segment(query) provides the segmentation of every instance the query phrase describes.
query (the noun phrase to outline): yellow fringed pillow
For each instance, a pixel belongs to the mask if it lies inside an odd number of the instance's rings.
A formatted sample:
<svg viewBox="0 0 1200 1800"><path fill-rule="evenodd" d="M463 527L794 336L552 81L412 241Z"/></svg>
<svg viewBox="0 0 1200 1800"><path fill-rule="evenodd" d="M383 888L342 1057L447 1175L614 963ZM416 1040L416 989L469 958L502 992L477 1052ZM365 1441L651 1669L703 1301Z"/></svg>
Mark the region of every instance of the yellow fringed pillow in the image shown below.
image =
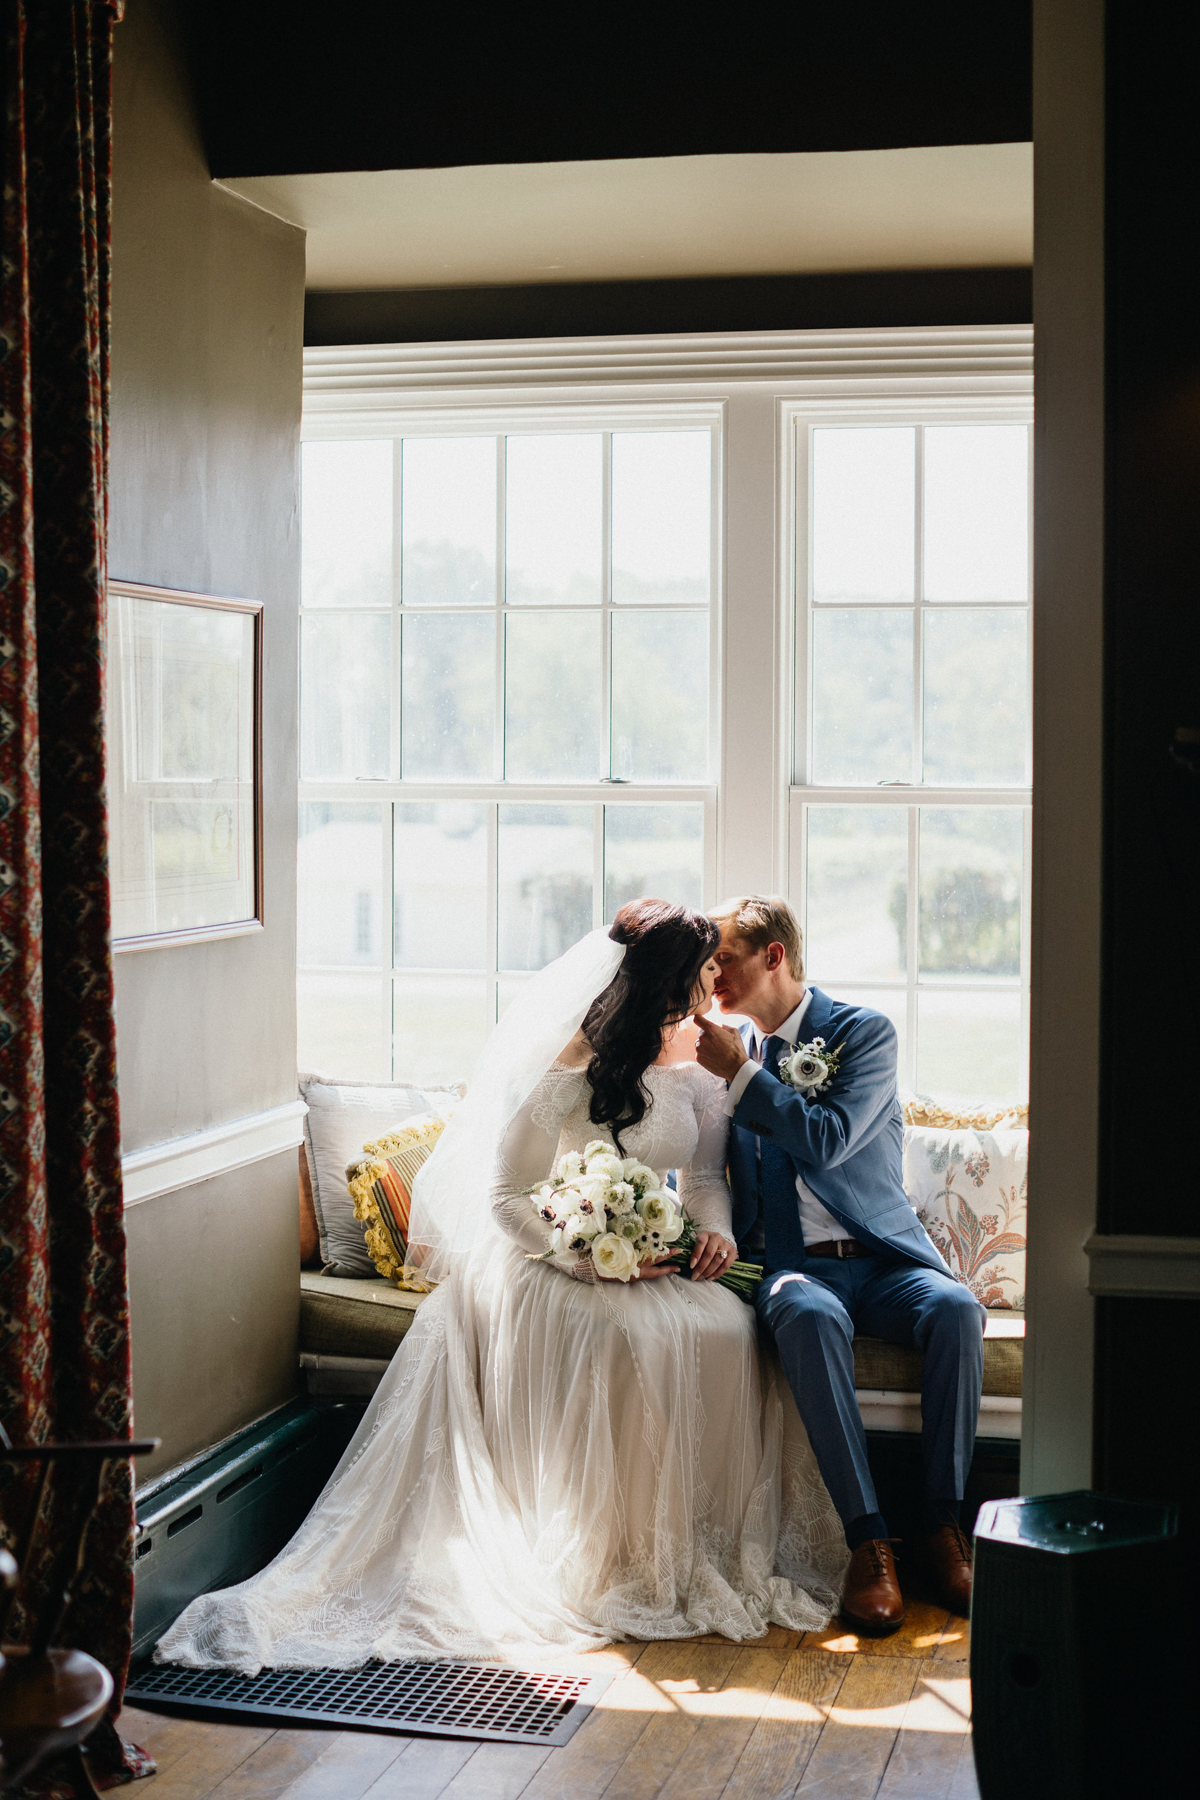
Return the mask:
<svg viewBox="0 0 1200 1800"><path fill-rule="evenodd" d="M926 1097L915 1097L903 1101L903 1116L905 1125L947 1130L963 1130L986 1131L1005 1123L1012 1129L1027 1129L1029 1109L1027 1103L960 1111L942 1107L935 1101Z"/></svg>
<svg viewBox="0 0 1200 1800"><path fill-rule="evenodd" d="M366 1247L379 1273L402 1289L428 1293L432 1287L407 1261L413 1183L420 1168L431 1153L447 1121L433 1113L417 1116L398 1130L364 1145L365 1159L349 1166L345 1172L356 1218L364 1224Z"/></svg>

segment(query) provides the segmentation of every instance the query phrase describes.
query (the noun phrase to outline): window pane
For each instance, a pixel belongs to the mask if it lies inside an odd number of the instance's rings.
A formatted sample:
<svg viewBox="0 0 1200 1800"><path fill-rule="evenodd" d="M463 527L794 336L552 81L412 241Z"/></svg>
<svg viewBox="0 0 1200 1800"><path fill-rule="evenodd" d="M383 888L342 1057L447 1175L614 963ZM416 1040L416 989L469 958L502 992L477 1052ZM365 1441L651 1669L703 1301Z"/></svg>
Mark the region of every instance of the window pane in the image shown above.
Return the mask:
<svg viewBox="0 0 1200 1800"><path fill-rule="evenodd" d="M506 449L506 597L509 603L596 603L600 598L602 481L601 438L598 434L576 435L509 436Z"/></svg>
<svg viewBox="0 0 1200 1800"><path fill-rule="evenodd" d="M952 809L921 808L919 834L920 882L920 975L1014 978L1020 974L1023 817L1019 808L969 807Z"/></svg>
<svg viewBox="0 0 1200 1800"><path fill-rule="evenodd" d="M818 611L813 618L812 684L813 702L813 782L827 784L873 784L885 780L909 782L912 778L912 613L847 610Z"/></svg>
<svg viewBox="0 0 1200 1800"><path fill-rule="evenodd" d="M815 807L808 808L806 965L818 982L848 979L895 979L905 972L908 887L908 807L866 806L853 808Z"/></svg>
<svg viewBox="0 0 1200 1800"><path fill-rule="evenodd" d="M511 975L497 980L497 1019L502 1018L508 1007L521 994L531 977L527 975Z"/></svg>
<svg viewBox="0 0 1200 1800"><path fill-rule="evenodd" d="M499 968L512 971L541 969L593 928L593 807L502 805L499 809L498 857L499 873Z"/></svg>
<svg viewBox="0 0 1200 1800"><path fill-rule="evenodd" d="M488 855L486 807L481 803L452 802L396 803L394 833L394 923L396 967L421 969L448 968L485 970L489 965L486 927Z"/></svg>
<svg viewBox="0 0 1200 1800"><path fill-rule="evenodd" d="M1028 429L1022 425L927 427L924 448L924 591L927 601L1026 601L1028 594Z"/></svg>
<svg viewBox="0 0 1200 1800"><path fill-rule="evenodd" d="M1022 784L1026 781L1027 673L1026 610L926 610L924 622L924 781L947 784Z"/></svg>
<svg viewBox="0 0 1200 1800"><path fill-rule="evenodd" d="M479 976L413 975L397 975L394 986L393 1017L393 1079L415 1085L467 1080L494 1021L491 982Z"/></svg>
<svg viewBox="0 0 1200 1800"><path fill-rule="evenodd" d="M654 897L698 909L703 905L703 807L698 804L667 806L629 804L604 807L605 920L610 922L622 904L641 897Z"/></svg>
<svg viewBox="0 0 1200 1800"><path fill-rule="evenodd" d="M389 615L313 615L302 619L301 658L301 772L304 779L387 778L389 770L391 659L391 620Z"/></svg>
<svg viewBox="0 0 1200 1800"><path fill-rule="evenodd" d="M302 445L302 604L307 607L391 605L392 585L393 442L389 439L349 442L309 442Z"/></svg>
<svg viewBox="0 0 1200 1800"><path fill-rule="evenodd" d="M707 613L636 612L612 614L612 774L621 779L643 781L704 781L707 775L707 724L709 677L709 621Z"/></svg>
<svg viewBox="0 0 1200 1800"><path fill-rule="evenodd" d="M601 774L600 681L600 614L589 612L572 615L541 613L508 616L506 623L506 697L505 772L507 779L518 781L596 781Z"/></svg>
<svg viewBox="0 0 1200 1800"><path fill-rule="evenodd" d="M917 1086L920 1092L952 1105L963 1102L1016 1100L1021 1097L1021 998L1018 992L971 993L922 990L918 996Z"/></svg>
<svg viewBox="0 0 1200 1800"><path fill-rule="evenodd" d="M403 622L403 774L405 779L490 779L493 773L495 692L495 613L450 615L407 615Z"/></svg>
<svg viewBox="0 0 1200 1800"><path fill-rule="evenodd" d="M343 1080L378 1081L389 1080L384 1029L384 975L300 971L297 983L298 1066L302 1071L326 1074Z"/></svg>
<svg viewBox="0 0 1200 1800"><path fill-rule="evenodd" d="M402 599L406 605L492 604L495 597L496 528L496 440L492 438L404 439L402 467Z"/></svg>
<svg viewBox="0 0 1200 1800"><path fill-rule="evenodd" d="M907 1017L907 993L902 990L849 986L839 983L824 983L814 975L817 984L831 993L831 997L845 1003L871 1009L890 1019L897 1031L898 1043L898 1084L902 1091L907 1088L911 1079L906 1069Z"/></svg>
<svg viewBox="0 0 1200 1800"><path fill-rule="evenodd" d="M297 958L299 965L382 966L385 954L385 936L382 905L381 855L382 808L377 804L350 804L315 802L302 804L299 808Z"/></svg>
<svg viewBox="0 0 1200 1800"><path fill-rule="evenodd" d="M905 601L913 598L915 540L915 433L911 427L889 428L817 428L813 433L813 590L816 601Z"/></svg>
<svg viewBox="0 0 1200 1800"><path fill-rule="evenodd" d="M619 432L612 435L612 600L617 603L651 603L678 602L707 604L709 597L711 466L711 437L708 431Z"/></svg>

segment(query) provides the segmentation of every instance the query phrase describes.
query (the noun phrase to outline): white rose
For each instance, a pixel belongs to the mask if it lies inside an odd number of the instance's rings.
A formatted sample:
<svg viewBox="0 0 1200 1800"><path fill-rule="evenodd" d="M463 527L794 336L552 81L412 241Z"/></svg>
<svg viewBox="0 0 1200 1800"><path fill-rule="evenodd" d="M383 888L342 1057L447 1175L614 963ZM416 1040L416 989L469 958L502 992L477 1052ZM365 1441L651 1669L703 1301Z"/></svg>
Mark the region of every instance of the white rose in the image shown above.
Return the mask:
<svg viewBox="0 0 1200 1800"><path fill-rule="evenodd" d="M683 1235L684 1223L682 1216L678 1212L673 1212L664 1224L658 1228L663 1242L668 1245L674 1243Z"/></svg>
<svg viewBox="0 0 1200 1800"><path fill-rule="evenodd" d="M623 1166L624 1180L633 1185L639 1194L658 1185L654 1171L636 1159L627 1159Z"/></svg>
<svg viewBox="0 0 1200 1800"><path fill-rule="evenodd" d="M605 1277L627 1282L631 1279L637 1266L637 1254L633 1244L611 1232L596 1238L592 1246L593 1262L599 1274Z"/></svg>
<svg viewBox="0 0 1200 1800"><path fill-rule="evenodd" d="M602 1176L611 1183L621 1182L623 1174L623 1163L621 1159L611 1154L599 1154L588 1158L586 1168L589 1176Z"/></svg>
<svg viewBox="0 0 1200 1800"><path fill-rule="evenodd" d="M675 1210L668 1196L659 1189L655 1189L646 1193L637 1203L637 1210L645 1226L660 1228L671 1218Z"/></svg>
<svg viewBox="0 0 1200 1800"><path fill-rule="evenodd" d="M559 1160L557 1172L560 1179L567 1180L581 1173L584 1165L584 1159L580 1152L572 1151L564 1154Z"/></svg>

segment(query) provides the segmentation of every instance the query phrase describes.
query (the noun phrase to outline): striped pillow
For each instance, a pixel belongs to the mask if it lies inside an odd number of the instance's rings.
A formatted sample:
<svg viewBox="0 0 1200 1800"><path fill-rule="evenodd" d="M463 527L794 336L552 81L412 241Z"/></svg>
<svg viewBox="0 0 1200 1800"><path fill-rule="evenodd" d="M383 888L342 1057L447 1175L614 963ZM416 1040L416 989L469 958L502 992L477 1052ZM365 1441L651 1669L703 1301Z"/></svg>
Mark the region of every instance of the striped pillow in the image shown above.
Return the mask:
<svg viewBox="0 0 1200 1800"><path fill-rule="evenodd" d="M406 1264L413 1185L418 1171L432 1151L447 1121L432 1112L412 1119L400 1129L364 1146L365 1159L346 1168L347 1180L356 1218L364 1224L366 1246L379 1273L402 1289L428 1293L431 1285Z"/></svg>

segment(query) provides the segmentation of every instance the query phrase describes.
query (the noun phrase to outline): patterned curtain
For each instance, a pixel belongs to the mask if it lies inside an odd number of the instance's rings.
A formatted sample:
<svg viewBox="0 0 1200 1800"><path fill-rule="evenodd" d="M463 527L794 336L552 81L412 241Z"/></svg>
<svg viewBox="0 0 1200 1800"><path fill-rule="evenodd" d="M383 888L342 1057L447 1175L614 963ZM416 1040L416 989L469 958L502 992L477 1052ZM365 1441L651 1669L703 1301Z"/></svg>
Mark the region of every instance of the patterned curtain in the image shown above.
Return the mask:
<svg viewBox="0 0 1200 1800"><path fill-rule="evenodd" d="M119 0L1 0L5 113L0 268L0 1417L14 1442L119 1437L131 1433L130 1367L109 920L103 702L108 400L111 57ZM132 1506L129 1465L116 1465L90 1532L85 1569L63 1635L107 1664L117 1682L116 1710L129 1656L132 1596ZM150 1771L107 1723L88 1746L98 1783L107 1787ZM30 1491L14 1477L0 1497L0 1518L11 1543ZM38 1536L47 1553L60 1531L52 1490Z"/></svg>

